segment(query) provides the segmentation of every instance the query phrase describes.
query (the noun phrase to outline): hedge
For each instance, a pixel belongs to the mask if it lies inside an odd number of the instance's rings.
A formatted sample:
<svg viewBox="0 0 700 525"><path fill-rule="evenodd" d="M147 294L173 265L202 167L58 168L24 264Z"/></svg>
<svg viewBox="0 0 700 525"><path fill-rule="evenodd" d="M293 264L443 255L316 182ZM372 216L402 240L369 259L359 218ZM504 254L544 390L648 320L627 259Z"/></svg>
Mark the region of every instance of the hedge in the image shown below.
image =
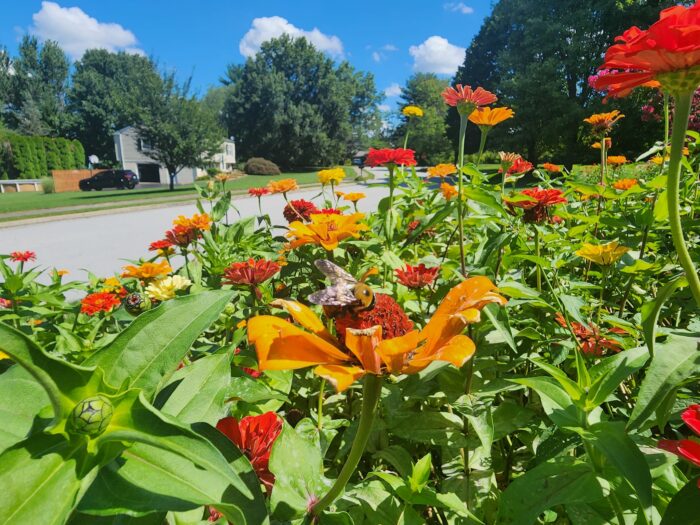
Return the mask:
<svg viewBox="0 0 700 525"><path fill-rule="evenodd" d="M27 136L10 133L0 135L0 179L39 179L50 175L52 170L79 169L85 167L85 152L81 143L76 140L38 136Z"/></svg>

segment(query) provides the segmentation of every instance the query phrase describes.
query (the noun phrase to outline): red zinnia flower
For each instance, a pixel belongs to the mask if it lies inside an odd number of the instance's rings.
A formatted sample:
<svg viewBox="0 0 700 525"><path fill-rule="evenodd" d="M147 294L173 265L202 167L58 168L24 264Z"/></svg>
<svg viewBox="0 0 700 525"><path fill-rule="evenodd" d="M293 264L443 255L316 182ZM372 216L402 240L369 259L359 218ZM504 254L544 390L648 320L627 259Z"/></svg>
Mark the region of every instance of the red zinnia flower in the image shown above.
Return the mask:
<svg viewBox="0 0 700 525"><path fill-rule="evenodd" d="M366 164L373 167L380 166L397 165L414 166L416 165L416 161L414 157L414 150L401 148L389 149L391 148L378 149L370 148L369 152L366 159Z"/></svg>
<svg viewBox="0 0 700 525"><path fill-rule="evenodd" d="M232 417L228 417L221 420L216 425L217 429L229 438L245 455L250 461L261 482L265 485L268 492L272 489L274 482L274 476L269 470L269 460L272 447L275 441L281 432L284 422L273 412L268 412L262 415L245 417L240 420Z"/></svg>
<svg viewBox="0 0 700 525"><path fill-rule="evenodd" d="M519 156L513 163L507 171L507 174L510 175L526 173L534 168L533 164Z"/></svg>
<svg viewBox="0 0 700 525"><path fill-rule="evenodd" d="M310 220L310 214L319 213L319 211L314 203L304 199L299 199L297 200L291 200L285 207L283 211L283 215L288 222L298 221L300 219L306 222Z"/></svg>
<svg viewBox="0 0 700 525"><path fill-rule="evenodd" d="M269 260L263 259L256 260L251 257L248 261L232 263L229 267L224 270L225 281L231 284L241 284L255 286L269 279L280 270L280 265Z"/></svg>
<svg viewBox="0 0 700 525"><path fill-rule="evenodd" d="M8 309L12 307L12 301L8 299L2 298L0 296L0 309Z"/></svg>
<svg viewBox="0 0 700 525"><path fill-rule="evenodd" d="M344 343L346 328L363 329L367 329L378 325L382 327L382 339L389 339L405 335L413 329L413 322L409 319L404 311L393 298L384 294L376 293L374 306L370 309L356 313L350 312L335 318L336 333L340 341Z"/></svg>
<svg viewBox="0 0 700 525"><path fill-rule="evenodd" d="M198 230L184 226L178 225L172 229L165 232L166 240L177 246L183 247L187 246L199 237L199 233Z"/></svg>
<svg viewBox="0 0 700 525"><path fill-rule="evenodd" d="M107 313L120 306L121 302L116 294L105 292L98 292L87 295L81 302L81 313L83 313L91 316L101 312Z"/></svg>
<svg viewBox="0 0 700 525"><path fill-rule="evenodd" d="M405 286L412 289L418 289L432 285L436 278L439 271L439 267L428 268L422 263L416 266L406 265L406 269L396 269L395 272L399 282Z"/></svg>
<svg viewBox="0 0 700 525"><path fill-rule="evenodd" d="M678 455L699 467L700 467L700 443L689 439L681 440L660 440L657 447ZM682 413L681 417L685 424L689 427L700 437L700 404L695 404L690 406ZM700 480L698 480L698 486L700 489Z"/></svg>
<svg viewBox="0 0 700 525"><path fill-rule="evenodd" d="M555 205L568 202L564 196L562 191L557 189L552 189L531 188L522 191L520 194L535 200L520 201L516 202L505 200L507 206L512 209L518 207L524 210L523 218L525 222L541 223L549 219L549 213L548 208Z"/></svg>
<svg viewBox="0 0 700 525"><path fill-rule="evenodd" d="M165 239L156 241L150 243L149 247L149 251L166 251L174 245L170 240Z"/></svg>
<svg viewBox="0 0 700 525"><path fill-rule="evenodd" d="M692 7L677 6L663 10L658 21L651 25L647 31L634 26L615 39L617 43L607 50L604 63L600 69L623 70L611 72L594 79L595 89L606 90L612 96L625 96L638 86L657 87L661 84L672 91L680 90L692 92L700 82L700 31L700 2L696 2Z"/></svg>
<svg viewBox="0 0 700 525"><path fill-rule="evenodd" d="M269 189L265 187L261 187L257 188L249 188L247 193L251 196L260 197L266 195L270 193Z"/></svg>
<svg viewBox="0 0 700 525"><path fill-rule="evenodd" d="M442 98L448 105L456 107L460 115L470 115L476 108L494 103L499 99L492 93L480 87L473 91L470 85L464 86L461 84L457 84L456 87L447 87L442 93Z"/></svg>
<svg viewBox="0 0 700 525"><path fill-rule="evenodd" d="M622 350L622 346L618 341L606 338L601 333L599 327L592 325L588 327L580 323L572 321L571 326L574 334L579 341L583 353L588 355L601 356L607 350L618 352ZM561 313L558 313L555 319L562 327L568 328L565 320ZM617 327L609 328L609 332L620 335L627 332Z"/></svg>
<svg viewBox="0 0 700 525"><path fill-rule="evenodd" d="M14 262L22 262L22 263L35 260L36 256L35 252L31 251L25 251L21 252L19 251L15 251L10 253L10 259Z"/></svg>

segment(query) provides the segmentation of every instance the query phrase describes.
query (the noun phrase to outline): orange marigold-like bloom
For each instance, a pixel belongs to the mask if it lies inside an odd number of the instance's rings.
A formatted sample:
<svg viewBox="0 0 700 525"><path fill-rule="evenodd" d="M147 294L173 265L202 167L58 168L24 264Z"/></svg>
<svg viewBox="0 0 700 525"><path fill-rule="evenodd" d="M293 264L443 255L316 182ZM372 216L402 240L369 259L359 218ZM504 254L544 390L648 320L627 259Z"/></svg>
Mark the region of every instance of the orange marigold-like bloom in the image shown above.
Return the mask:
<svg viewBox="0 0 700 525"><path fill-rule="evenodd" d="M457 108L459 114L467 116L471 114L476 108L494 103L498 100L494 94L480 87L473 91L470 85L465 86L458 84L454 87L447 87L442 93L443 100L449 105Z"/></svg>
<svg viewBox="0 0 700 525"><path fill-rule="evenodd" d="M405 269L396 269L395 273L399 282L405 286L412 289L420 289L432 285L436 278L439 271L439 267L428 268L422 263L416 266L406 265Z"/></svg>
<svg viewBox="0 0 700 525"><path fill-rule="evenodd" d="M342 195L343 199L349 202L355 203L362 199L366 198L365 194L361 192L351 192Z"/></svg>
<svg viewBox="0 0 700 525"><path fill-rule="evenodd" d="M298 189L298 184L296 179L290 178L274 181L270 181L267 186L267 188L272 194L281 193L286 193Z"/></svg>
<svg viewBox="0 0 700 525"><path fill-rule="evenodd" d="M122 277L128 277L146 280L156 279L167 275L173 271L170 265L165 259L159 262L147 262L143 263L139 266L130 265L124 266L124 272L122 273Z"/></svg>
<svg viewBox="0 0 700 525"><path fill-rule="evenodd" d="M605 144L606 150L610 150L612 146L612 140L609 136L604 139L605 140ZM590 146L594 149L601 149L601 143L602 142L599 141L595 142Z"/></svg>
<svg viewBox="0 0 700 525"><path fill-rule="evenodd" d="M544 163L542 167L546 170L552 173L558 173L562 170L561 169L558 165L550 163Z"/></svg>
<svg viewBox="0 0 700 525"><path fill-rule="evenodd" d="M458 195L458 190L453 186L448 183L444 182L440 186L440 190L444 198L449 201L450 200Z"/></svg>
<svg viewBox="0 0 700 525"><path fill-rule="evenodd" d="M599 135L604 135L610 132L615 122L625 117L618 109L611 112L595 114L583 120L585 122L591 125L594 134Z"/></svg>
<svg viewBox="0 0 700 525"><path fill-rule="evenodd" d="M613 187L618 190L627 190L637 185L638 185L638 180L634 178L625 178L617 180L613 183Z"/></svg>
<svg viewBox="0 0 700 525"><path fill-rule="evenodd" d="M178 216L173 222L173 226L194 230L205 231L211 229L211 218L205 213L201 214L196 214L189 218L182 215Z"/></svg>
<svg viewBox="0 0 700 525"><path fill-rule="evenodd" d="M71 272L70 271L66 269L61 269L56 271L56 275L60 277L67 275Z"/></svg>
<svg viewBox="0 0 700 525"><path fill-rule="evenodd" d="M280 270L280 265L269 260L261 259L256 260L251 257L248 261L240 262L234 262L224 270L224 281L230 284L241 284L255 286L269 279Z"/></svg>
<svg viewBox="0 0 700 525"><path fill-rule="evenodd" d="M300 221L290 222L288 236L291 240L289 247L293 249L304 244L317 244L330 251L337 247L340 241L350 237L359 238L361 232L369 229L366 225L358 222L364 218L364 213L355 213L348 215L344 215L333 213L319 213L310 215L310 223L306 224Z"/></svg>
<svg viewBox="0 0 700 525"><path fill-rule="evenodd" d="M260 370L296 369L315 366L314 372L332 383L338 391L345 390L357 379L368 373L379 375L390 373L416 373L435 361L445 361L461 367L475 353L475 345L470 338L461 334L466 325L480 321L480 310L489 303L504 305L507 300L499 295L493 283L487 277L473 277L462 282L447 294L426 326L420 331L414 330L398 304L389 297L377 300L378 305L369 314L372 318L360 322L348 315L348 327L336 325L338 333L343 333L343 342L332 335L311 309L300 303L276 299L272 304L284 309L302 328L275 316L259 316L248 320L249 341L256 346ZM366 326L366 322L373 322L373 326Z"/></svg>
<svg viewBox="0 0 700 525"><path fill-rule="evenodd" d="M457 173L457 168L454 164L448 163L441 163L427 169L427 172L430 176L443 178Z"/></svg>
<svg viewBox="0 0 700 525"><path fill-rule="evenodd" d="M609 165L616 166L622 165L627 163L628 159L623 155L618 155L620 156L608 156L607 158L607 162Z"/></svg>
<svg viewBox="0 0 700 525"><path fill-rule="evenodd" d="M492 127L504 121L514 117L514 113L512 109L505 107L489 108L491 107L480 107L473 111L468 117L469 121L479 126L488 127Z"/></svg>
<svg viewBox="0 0 700 525"><path fill-rule="evenodd" d="M117 295L106 292L98 292L87 295L81 302L81 313L92 316L100 312L110 312L114 309L120 306L121 302Z"/></svg>
<svg viewBox="0 0 700 525"><path fill-rule="evenodd" d="M617 43L607 50L604 62L600 69L609 69L618 70L598 77L594 82L595 89L606 90L611 97L622 97L628 95L634 88L646 85L650 87L662 85L666 89L673 91L692 92L700 83L700 2L696 2L692 7L679 6L671 7L662 11L659 19L645 31L633 26L615 39Z"/></svg>
<svg viewBox="0 0 700 525"><path fill-rule="evenodd" d="M366 164L372 167L381 166L394 166L398 165L411 166L416 166L416 161L414 155L414 150L401 148L388 148L378 149L370 148L369 152L365 161Z"/></svg>

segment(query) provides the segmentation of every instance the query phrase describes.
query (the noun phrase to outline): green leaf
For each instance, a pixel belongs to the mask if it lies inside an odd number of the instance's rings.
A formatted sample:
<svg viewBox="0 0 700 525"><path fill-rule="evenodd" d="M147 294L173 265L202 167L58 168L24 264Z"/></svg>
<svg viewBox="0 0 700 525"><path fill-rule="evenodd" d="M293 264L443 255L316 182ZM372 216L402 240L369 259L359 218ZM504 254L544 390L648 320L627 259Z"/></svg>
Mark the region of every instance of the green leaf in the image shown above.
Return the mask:
<svg viewBox="0 0 700 525"><path fill-rule="evenodd" d="M0 375L0 432L0 452L20 441L26 437L32 427L35 418L43 408L51 405L50 400L42 387L27 370L17 365L15 365Z"/></svg>
<svg viewBox="0 0 700 525"><path fill-rule="evenodd" d="M586 398L586 410L590 410L602 404L618 387L622 382L633 373L642 368L650 356L645 347L639 347L634 349L628 350L603 359L589 370L592 383L588 391Z"/></svg>
<svg viewBox="0 0 700 525"><path fill-rule="evenodd" d="M574 402L578 401L585 395L584 391L576 382L572 380L560 369L540 359L530 359L534 364L546 372L558 382Z"/></svg>
<svg viewBox="0 0 700 525"><path fill-rule="evenodd" d="M156 308L140 315L106 347L89 358L84 364L102 367L105 373L105 382L121 388L125 385L129 387L142 388L149 399L171 375L199 335L214 322L233 295L234 291L207 291L170 300Z"/></svg>
<svg viewBox="0 0 700 525"><path fill-rule="evenodd" d="M672 295L678 287L687 286L688 282L684 275L679 275L660 289L655 299L642 305L641 310L641 322L645 341L651 355L653 355L654 351L656 332L656 328L660 313L665 303Z"/></svg>
<svg viewBox="0 0 700 525"><path fill-rule="evenodd" d="M506 309L493 304L485 306L482 310L486 315L493 326L501 335L508 345L513 351L517 352L517 347L512 333Z"/></svg>
<svg viewBox="0 0 700 525"><path fill-rule="evenodd" d="M502 216L506 216L508 214L494 194L483 189L477 186L467 186L463 188L463 192L466 198L483 204L497 212Z"/></svg>
<svg viewBox="0 0 700 525"><path fill-rule="evenodd" d="M427 484L430 476L431 468L431 455L429 452L419 460L413 467L411 475L409 479L410 488L412 492L417 493L421 491Z"/></svg>
<svg viewBox="0 0 700 525"><path fill-rule="evenodd" d="M660 525L679 525L683 524L696 525L700 522L700 499L698 496L698 485L700 482L700 477L696 477L688 482L673 498L670 502L664 514ZM695 521L688 521L690 519Z"/></svg>
<svg viewBox="0 0 700 525"><path fill-rule="evenodd" d="M164 525L167 513L163 512L159 512L137 517L123 514L112 516L99 516L80 513L75 514L68 523L68 525Z"/></svg>
<svg viewBox="0 0 700 525"><path fill-rule="evenodd" d="M575 405L568 394L553 378L547 377L530 377L510 380L513 382L527 386L537 392L541 399L544 411L554 424L561 428L574 428L583 426L585 422L585 413Z"/></svg>
<svg viewBox="0 0 700 525"><path fill-rule="evenodd" d="M569 457L562 457L542 464L528 471L513 481L500 497L497 525L533 525L543 511L558 505L578 503L588 503L604 498L607 492L601 485L600 481L588 464Z"/></svg>
<svg viewBox="0 0 700 525"><path fill-rule="evenodd" d="M437 412L424 410L419 412L411 411L388 413L387 418L388 431L393 434L412 441L437 445L464 446L466 442L463 432L463 424L461 418L448 412Z"/></svg>
<svg viewBox="0 0 700 525"><path fill-rule="evenodd" d="M700 344L700 338L671 335L664 344L660 345L651 362L640 388L635 406L627 424L627 429L646 428L653 426L654 422L648 421L659 405L663 402L669 391L673 390L687 379L700 371L700 352L697 348Z"/></svg>
<svg viewBox="0 0 700 525"><path fill-rule="evenodd" d="M448 203L432 215L427 221L422 223L414 230L409 234L404 243L404 247L414 243L419 236L426 230L439 224L443 223L446 218L451 215L453 211L453 207L451 203Z"/></svg>
<svg viewBox="0 0 700 525"><path fill-rule="evenodd" d="M406 450L406 449L398 445L390 445L390 446L375 453L373 457L385 460L403 477L409 477L413 468L411 456Z"/></svg>

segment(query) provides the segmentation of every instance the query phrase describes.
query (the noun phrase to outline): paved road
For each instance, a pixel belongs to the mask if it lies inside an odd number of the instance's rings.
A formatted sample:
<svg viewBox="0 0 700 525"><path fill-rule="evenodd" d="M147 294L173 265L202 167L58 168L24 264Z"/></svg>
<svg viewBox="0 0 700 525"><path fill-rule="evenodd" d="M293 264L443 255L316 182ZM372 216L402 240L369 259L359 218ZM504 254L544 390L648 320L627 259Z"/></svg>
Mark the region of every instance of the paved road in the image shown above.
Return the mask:
<svg viewBox="0 0 700 525"><path fill-rule="evenodd" d="M173 218L179 215L190 216L197 212L195 204L182 204L143 210L116 210L112 213L97 216L65 218L56 217L40 223L0 228L0 254L18 250L31 250L37 253L37 264L42 267L69 270L71 280L83 280L87 278L87 269L99 277L109 276L119 272L128 259L137 259L149 255L147 249L150 242L162 238L165 231L171 227ZM368 197L358 203L359 211L369 212L376 209L378 201L389 192L385 187L368 187L355 184L344 184L341 189L346 192L361 191ZM282 216L284 201L281 195L263 197L263 211L270 214L273 224L286 224ZM258 215L257 198L242 197L234 199L234 203L243 217ZM319 193L318 188L293 193L293 197L310 199Z"/></svg>

